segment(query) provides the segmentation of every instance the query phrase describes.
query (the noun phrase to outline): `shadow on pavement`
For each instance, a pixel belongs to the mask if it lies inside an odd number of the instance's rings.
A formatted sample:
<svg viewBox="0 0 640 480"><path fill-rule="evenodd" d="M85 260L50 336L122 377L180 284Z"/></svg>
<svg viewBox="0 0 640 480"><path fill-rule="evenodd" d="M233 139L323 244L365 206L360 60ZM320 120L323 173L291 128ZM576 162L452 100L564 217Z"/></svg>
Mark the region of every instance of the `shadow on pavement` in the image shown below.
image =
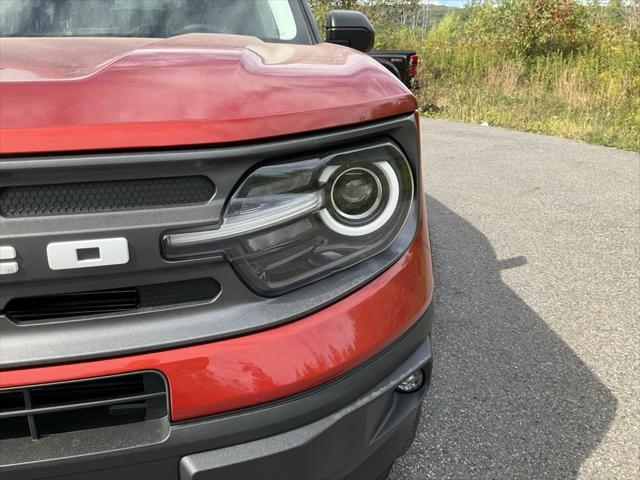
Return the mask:
<svg viewBox="0 0 640 480"><path fill-rule="evenodd" d="M424 405L420 429L413 447L394 468L391 479L453 478L457 479L576 478L582 464L605 435L615 415L617 400L562 339L501 280L501 270L526 265L526 257L498 260L488 239L471 224L429 196L428 203L436 281L435 359L433 383Z"/></svg>

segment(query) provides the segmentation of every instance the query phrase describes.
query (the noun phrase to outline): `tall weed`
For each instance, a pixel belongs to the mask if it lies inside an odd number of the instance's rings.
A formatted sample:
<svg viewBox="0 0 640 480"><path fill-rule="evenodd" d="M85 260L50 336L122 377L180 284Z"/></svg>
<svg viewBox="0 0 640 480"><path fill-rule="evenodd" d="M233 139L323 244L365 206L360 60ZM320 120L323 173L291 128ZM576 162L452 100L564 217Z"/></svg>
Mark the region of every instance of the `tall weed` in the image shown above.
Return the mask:
<svg viewBox="0 0 640 480"><path fill-rule="evenodd" d="M424 111L438 117L471 122L487 122L496 125L555 135L640 151L640 38L638 24L629 20L625 9L617 10L618 16L612 17L598 5L587 5L569 0L515 0L510 1L474 3L461 14L452 14L429 31L424 41L416 45L421 55L420 82L422 87L417 93Z"/></svg>

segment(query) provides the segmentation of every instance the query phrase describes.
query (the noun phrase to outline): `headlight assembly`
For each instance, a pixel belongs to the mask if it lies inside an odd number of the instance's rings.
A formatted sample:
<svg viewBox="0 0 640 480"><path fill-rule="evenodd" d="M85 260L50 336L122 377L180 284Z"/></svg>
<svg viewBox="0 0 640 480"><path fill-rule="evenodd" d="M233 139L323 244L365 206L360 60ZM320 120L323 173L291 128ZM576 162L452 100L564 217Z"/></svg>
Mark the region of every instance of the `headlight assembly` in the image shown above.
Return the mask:
<svg viewBox="0 0 640 480"><path fill-rule="evenodd" d="M378 144L336 152L328 155L299 161L269 165L258 168L245 179L230 199L219 228L170 233L164 237L165 256L174 260L222 254L246 283L263 295L278 295L353 265L386 249L396 237L406 220L410 210L414 189L410 166L400 149L390 141Z"/></svg>

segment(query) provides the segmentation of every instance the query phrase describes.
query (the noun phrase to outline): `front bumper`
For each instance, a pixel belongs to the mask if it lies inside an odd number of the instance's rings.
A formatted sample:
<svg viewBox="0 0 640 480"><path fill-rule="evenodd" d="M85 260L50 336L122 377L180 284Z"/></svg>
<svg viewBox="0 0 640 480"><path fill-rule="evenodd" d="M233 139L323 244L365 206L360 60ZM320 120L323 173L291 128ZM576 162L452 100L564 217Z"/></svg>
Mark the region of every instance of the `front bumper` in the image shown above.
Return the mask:
<svg viewBox="0 0 640 480"><path fill-rule="evenodd" d="M180 480L232 479L253 478L280 480L289 479L302 479L317 480L338 478L357 479L375 479L399 456L403 454L413 440L418 422L421 402L428 385L428 381L416 392L409 394L396 393L393 388L417 368L423 368L428 379L431 371L431 340L427 338L419 348L398 368L366 394L347 406L334 413L312 423L283 433L247 443L185 456L180 461Z"/></svg>
<svg viewBox="0 0 640 480"><path fill-rule="evenodd" d="M0 476L5 480L65 479L78 480L209 478L342 478L357 467L356 478L376 477L367 473L391 462L410 439L422 392L403 396L393 392L395 385L416 369L430 364L431 295L433 286L424 203L419 201L394 245L376 257L281 297L265 299L248 290L226 262L205 261L174 265L157 256L157 238L169 225L207 223L217 219L227 195L219 194L216 201L192 208L192 217L173 209L110 214L109 234L126 234L137 261L121 269L60 275L48 271L40 256L47 242L96 236L106 228L98 213L81 217L53 215L36 221L3 220L3 229L26 263L20 271L26 276L3 283L0 306L15 297L82 291L87 285L104 290L128 285L147 285L158 277L167 282L204 278L217 279L223 288L215 303L69 321L36 323L26 328L0 313L2 348L0 363L0 390L4 393L24 387L55 384L152 371L167 380L169 416L122 425L66 431L31 442L29 436L0 437ZM190 151L186 160L184 151L130 154L125 158L105 153L98 174L95 155L52 158L45 165L67 181L105 181L112 166L103 161L116 161L122 178L147 178L149 165L163 158L168 169L157 174L215 173L220 185L231 188L249 167L274 156L293 155L377 137L389 137L403 147L419 178L419 148L413 116L405 116L340 132L321 133L304 139L286 140L239 148ZM36 183L43 164L37 159L13 159L7 164L17 185ZM38 233L22 231L23 225L33 225ZM423 197L419 181L416 199Z"/></svg>
<svg viewBox="0 0 640 480"><path fill-rule="evenodd" d="M430 338L433 310L430 306L424 315L399 339L364 365L329 383L285 400L253 408L193 421L172 424L167 438L158 444L91 455L73 455L51 461L22 464L0 469L4 480L30 480L41 479L74 480L151 479L155 480L222 479L330 479L334 478L373 479L410 445L413 438L421 403L429 383L432 359ZM420 368L424 369L426 381L421 389L411 394L400 394L393 390L407 375Z"/></svg>

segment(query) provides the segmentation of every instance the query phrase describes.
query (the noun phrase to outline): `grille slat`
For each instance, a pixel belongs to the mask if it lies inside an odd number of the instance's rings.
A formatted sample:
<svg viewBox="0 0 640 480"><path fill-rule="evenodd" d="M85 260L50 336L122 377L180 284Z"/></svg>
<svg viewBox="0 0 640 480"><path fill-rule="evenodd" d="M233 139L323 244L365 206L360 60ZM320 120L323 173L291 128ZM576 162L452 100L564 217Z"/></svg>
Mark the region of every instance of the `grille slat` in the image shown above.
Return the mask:
<svg viewBox="0 0 640 480"><path fill-rule="evenodd" d="M66 432L121 425L166 417L167 413L167 393L164 380L159 373L152 372L145 372L111 377L5 390L0 390L0 440L6 440L30 437L34 440L47 436ZM22 395L22 401L17 400Z"/></svg>
<svg viewBox="0 0 640 480"><path fill-rule="evenodd" d="M0 190L0 215L9 218L86 214L94 213L159 208L166 208L189 205L204 204L210 201L215 193L215 186L207 176L186 176L163 178L38 185L7 187Z"/></svg>
<svg viewBox="0 0 640 480"><path fill-rule="evenodd" d="M35 440L39 438L39 436L34 416L30 414L27 414L23 416L26 417L29 430L32 439ZM28 410L32 408L31 393L30 389L25 389L22 391L25 405L25 410Z"/></svg>
<svg viewBox="0 0 640 480"><path fill-rule="evenodd" d="M0 419L7 418L11 418L23 416L33 416L42 414L53 413L90 408L108 405L112 405L138 402L144 400L165 397L163 392L155 393L143 394L118 398L118 397L102 400L98 400L90 402L81 402L56 406L35 408L26 408L21 410L13 411L0 412Z"/></svg>
<svg viewBox="0 0 640 480"><path fill-rule="evenodd" d="M110 313L138 308L139 300L137 288L120 289L85 292L77 292L66 294L20 298L11 300L5 309L8 316L17 321L32 321L42 319L50 319Z"/></svg>
<svg viewBox="0 0 640 480"><path fill-rule="evenodd" d="M215 280L208 278L198 279L144 286L84 292L74 292L62 294L17 298L10 300L2 313L12 320L19 323L70 318L82 316L101 315L130 311L145 308L150 309L168 306L208 302L214 300L220 291L220 286Z"/></svg>

